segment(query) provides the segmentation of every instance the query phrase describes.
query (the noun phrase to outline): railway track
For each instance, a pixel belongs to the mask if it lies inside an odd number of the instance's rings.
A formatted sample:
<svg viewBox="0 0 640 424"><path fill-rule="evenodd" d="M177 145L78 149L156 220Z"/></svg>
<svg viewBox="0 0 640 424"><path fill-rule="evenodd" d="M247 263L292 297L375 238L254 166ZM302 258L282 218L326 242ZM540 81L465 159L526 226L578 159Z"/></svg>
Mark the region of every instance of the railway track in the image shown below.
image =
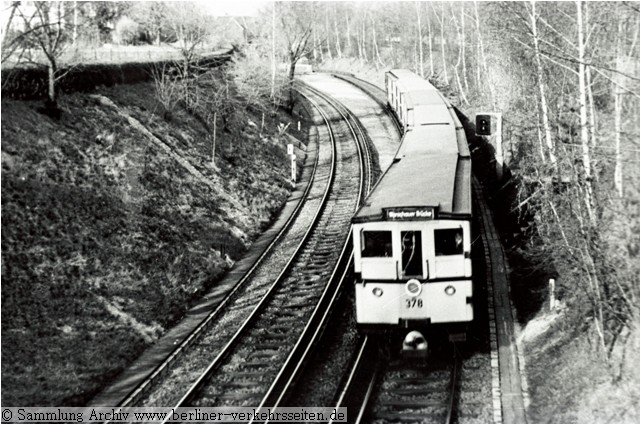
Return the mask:
<svg viewBox="0 0 640 424"><path fill-rule="evenodd" d="M288 338L291 325L299 323L301 317L312 309L321 287L341 255L336 246L344 245L347 238L349 219L359 200L361 182L359 156L347 141L342 142L333 137L332 143L319 143L312 182L307 189L306 200L302 201L288 224L236 287L206 320L197 327L152 374L132 391L119 406L147 406L181 404L193 398L194 387L202 385L227 357L233 362L232 350L242 338L245 345L255 342L256 336L264 347L272 347L277 355L284 350L282 340ZM250 367L259 367L260 361L256 359L237 374L250 373ZM254 358L266 358L270 351L254 352ZM347 157L346 163L340 163L336 155ZM326 119L327 133L334 131ZM280 276L274 282L273 277L279 271ZM254 323L260 315L263 321ZM230 388L231 384L219 386ZM216 356L214 363L209 359ZM243 382L238 386L248 386Z"/></svg>
<svg viewBox="0 0 640 424"><path fill-rule="evenodd" d="M370 172L366 169L370 161L363 130L334 102L322 98L310 88L299 87L301 94L321 112L330 143L319 143L315 174L307 194L287 229L278 237L238 286L206 320L153 372L151 377L138 386L119 406L143 406L166 405L185 406L264 405L286 391L322 329L345 275L350 252L348 247L350 219L364 193L371 185ZM330 106L342 116L339 120L321 110ZM275 269L281 270L274 282L273 277Z"/></svg>
<svg viewBox="0 0 640 424"><path fill-rule="evenodd" d="M175 405L175 407L202 406L275 406L294 378L321 329L337 296L346 272L349 257L348 240L350 218L359 204L363 187L363 156L353 129L346 120L335 120L324 112L326 101L310 90L300 89L301 94L318 109L327 125L334 152L333 170L317 218L293 258L248 319L195 382ZM348 124L348 131L334 127L343 125ZM343 246L341 251L336 246Z"/></svg>
<svg viewBox="0 0 640 424"><path fill-rule="evenodd" d="M449 424L453 423L456 416L461 360L458 354L452 349L446 349L431 356L428 361L414 359L398 358L391 359L382 351L387 351L386 342L367 336L362 338L351 366L351 372L343 387L335 407L346 407L350 410L349 423L356 423L440 423Z"/></svg>

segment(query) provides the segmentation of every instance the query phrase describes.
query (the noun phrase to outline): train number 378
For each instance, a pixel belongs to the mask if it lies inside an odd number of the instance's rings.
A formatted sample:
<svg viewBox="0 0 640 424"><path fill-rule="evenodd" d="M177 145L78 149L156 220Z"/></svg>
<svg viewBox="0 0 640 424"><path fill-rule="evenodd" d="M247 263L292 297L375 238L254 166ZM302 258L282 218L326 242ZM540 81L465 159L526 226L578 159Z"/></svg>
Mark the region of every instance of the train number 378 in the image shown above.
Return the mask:
<svg viewBox="0 0 640 424"><path fill-rule="evenodd" d="M406 299L405 302L405 306L407 309L418 308L422 308L423 306L423 300L418 298L414 298L410 299Z"/></svg>

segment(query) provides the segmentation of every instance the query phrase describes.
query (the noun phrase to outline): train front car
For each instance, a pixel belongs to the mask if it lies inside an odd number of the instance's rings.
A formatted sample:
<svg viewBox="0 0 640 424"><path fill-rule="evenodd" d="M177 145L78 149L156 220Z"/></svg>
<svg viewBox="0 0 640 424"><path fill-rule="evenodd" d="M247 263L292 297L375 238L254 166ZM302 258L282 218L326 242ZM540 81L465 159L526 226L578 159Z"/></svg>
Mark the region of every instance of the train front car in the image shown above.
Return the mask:
<svg viewBox="0 0 640 424"><path fill-rule="evenodd" d="M356 316L359 329L368 332L411 330L428 331L440 326L452 341L465 338L467 324L473 319L473 296L471 258L471 162L464 132L452 109L436 90L439 101L427 99L429 115L416 118L427 124L411 126L405 135L394 161L353 218L354 270L356 274ZM402 94L408 99L426 87ZM414 96L414 104L419 105L419 96Z"/></svg>

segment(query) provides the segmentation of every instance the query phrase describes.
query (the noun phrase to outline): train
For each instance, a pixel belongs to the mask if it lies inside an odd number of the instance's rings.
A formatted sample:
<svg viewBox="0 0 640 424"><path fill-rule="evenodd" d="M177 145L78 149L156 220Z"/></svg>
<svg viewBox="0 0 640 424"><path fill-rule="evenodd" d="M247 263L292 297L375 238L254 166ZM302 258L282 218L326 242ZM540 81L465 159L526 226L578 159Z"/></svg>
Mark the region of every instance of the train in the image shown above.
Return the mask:
<svg viewBox="0 0 640 424"><path fill-rule="evenodd" d="M361 332L371 333L408 331L410 340L424 340L418 337L441 328L451 341L465 340L468 326L474 317L471 249L472 241L471 158L464 130L451 105L432 84L409 70L397 69L385 73L387 103L401 124L403 136L393 161L366 198L351 220L354 258L356 325Z"/></svg>

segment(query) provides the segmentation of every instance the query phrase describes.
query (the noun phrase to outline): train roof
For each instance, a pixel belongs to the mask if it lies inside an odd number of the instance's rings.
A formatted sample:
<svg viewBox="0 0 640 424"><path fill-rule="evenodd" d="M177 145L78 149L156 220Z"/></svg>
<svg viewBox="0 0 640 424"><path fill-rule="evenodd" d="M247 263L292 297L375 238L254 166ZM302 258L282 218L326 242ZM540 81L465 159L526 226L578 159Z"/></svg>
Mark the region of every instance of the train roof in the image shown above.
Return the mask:
<svg viewBox="0 0 640 424"><path fill-rule="evenodd" d="M414 77L422 79L421 77L420 77L412 71L408 70L409 69L397 68L399 69L394 69L387 71L387 74L389 74L396 78L408 78L406 77L412 78Z"/></svg>
<svg viewBox="0 0 640 424"><path fill-rule="evenodd" d="M417 127L406 134L396 156L395 160L382 177L353 218L353 223L385 220L385 210L394 209L425 207L433 208L438 218L467 219L471 216L471 161L463 129L456 118L456 125L430 125Z"/></svg>
<svg viewBox="0 0 640 424"><path fill-rule="evenodd" d="M430 154L435 155L439 154L444 155L449 154L458 155L458 150L457 145L454 141L456 136L454 125L430 125L426 126L417 126L407 131L399 148L394 159L399 160L407 156Z"/></svg>

